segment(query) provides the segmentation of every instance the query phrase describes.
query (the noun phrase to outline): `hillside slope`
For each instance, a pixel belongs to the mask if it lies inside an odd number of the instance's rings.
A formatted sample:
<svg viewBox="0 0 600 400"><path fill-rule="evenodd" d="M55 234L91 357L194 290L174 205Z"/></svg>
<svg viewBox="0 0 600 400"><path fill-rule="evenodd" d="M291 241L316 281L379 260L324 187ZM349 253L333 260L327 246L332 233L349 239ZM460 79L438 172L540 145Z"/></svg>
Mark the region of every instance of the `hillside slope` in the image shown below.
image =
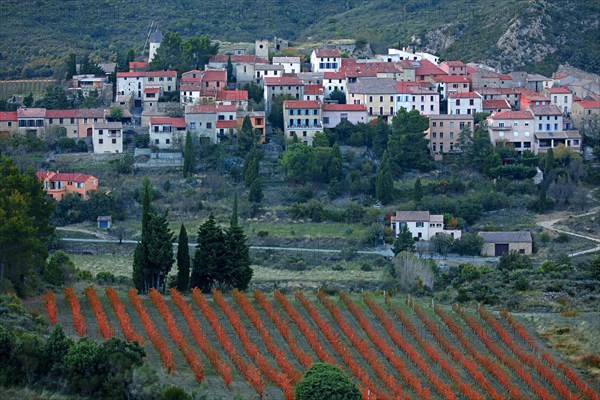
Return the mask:
<svg viewBox="0 0 600 400"><path fill-rule="evenodd" d="M567 62L590 72L597 72L600 68L600 3L583 0L560 1L556 0L531 1L523 0L496 1L492 0L371 0L298 0L292 3L284 0L210 0L202 2L143 0L136 2L121 0L97 0L31 1L5 0L0 3L0 14L8 17L0 33L0 78L61 75L62 61L68 52L91 53L103 59L114 58L115 51L133 48L141 53L150 21L155 20L162 30L175 30L185 37L205 33L216 39L235 41L277 36L292 40L346 38L363 38L373 42L376 50L384 51L386 47L411 44L438 52L446 58L459 58L468 61L484 61L504 69L523 68L547 73L559 63Z"/></svg>
<svg viewBox="0 0 600 400"><path fill-rule="evenodd" d="M362 37L376 42L376 50L383 51L386 45L415 45L419 48L437 52L444 58L483 62L504 70L523 69L549 74L556 69L558 63L569 63L590 72L598 73L600 69L600 3L583 0L564 1L554 0L533 1L523 0L433 0L427 1L407 0L400 2L389 0L379 0L364 4L337 16L331 16L303 31L303 37L321 38L330 37Z"/></svg>

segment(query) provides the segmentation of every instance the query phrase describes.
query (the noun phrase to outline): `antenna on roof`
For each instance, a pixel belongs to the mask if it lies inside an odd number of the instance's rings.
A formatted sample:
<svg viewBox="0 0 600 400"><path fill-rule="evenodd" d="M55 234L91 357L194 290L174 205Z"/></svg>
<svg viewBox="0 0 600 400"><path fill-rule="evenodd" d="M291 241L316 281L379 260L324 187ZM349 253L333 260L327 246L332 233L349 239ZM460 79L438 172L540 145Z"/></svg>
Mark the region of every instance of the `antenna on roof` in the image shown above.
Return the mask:
<svg viewBox="0 0 600 400"><path fill-rule="evenodd" d="M157 27L157 25L154 20L152 20L149 25L148 32L146 36L145 42L144 45L142 52L142 57L144 53L147 45L149 41L150 37Z"/></svg>

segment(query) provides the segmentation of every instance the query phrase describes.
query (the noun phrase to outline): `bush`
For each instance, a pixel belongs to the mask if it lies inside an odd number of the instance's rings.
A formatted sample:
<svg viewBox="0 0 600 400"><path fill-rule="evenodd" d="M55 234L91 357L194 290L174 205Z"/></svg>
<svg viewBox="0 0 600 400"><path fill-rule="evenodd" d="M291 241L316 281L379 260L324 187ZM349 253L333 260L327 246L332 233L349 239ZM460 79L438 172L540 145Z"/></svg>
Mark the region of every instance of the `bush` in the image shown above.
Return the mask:
<svg viewBox="0 0 600 400"><path fill-rule="evenodd" d="M295 389L295 396L296 400L361 400L360 390L335 366L323 363L315 363L306 373L303 379L297 385Z"/></svg>
<svg viewBox="0 0 600 400"><path fill-rule="evenodd" d="M559 243L568 243L571 239L569 235L563 232L560 232L558 236L555 239L554 237L554 242Z"/></svg>
<svg viewBox="0 0 600 400"><path fill-rule="evenodd" d="M512 251L502 255L498 265L498 269L501 270L510 271L520 269L527 270L531 269L532 265L531 260L528 256Z"/></svg>
<svg viewBox="0 0 600 400"><path fill-rule="evenodd" d="M96 276L95 280L100 284L114 284L116 280L115 276L112 273L108 272L99 272Z"/></svg>
<svg viewBox="0 0 600 400"><path fill-rule="evenodd" d="M257 232L257 236L261 238L264 238L269 236L269 232L267 231L262 230Z"/></svg>
<svg viewBox="0 0 600 400"><path fill-rule="evenodd" d="M75 273L75 268L74 264L69 257L64 251L59 250L51 255L43 271L44 280L52 285L58 286L62 286L65 282L69 282Z"/></svg>
<svg viewBox="0 0 600 400"><path fill-rule="evenodd" d="M192 398L186 391L179 387L173 386L171 386L163 391L160 397L160 400L192 400Z"/></svg>

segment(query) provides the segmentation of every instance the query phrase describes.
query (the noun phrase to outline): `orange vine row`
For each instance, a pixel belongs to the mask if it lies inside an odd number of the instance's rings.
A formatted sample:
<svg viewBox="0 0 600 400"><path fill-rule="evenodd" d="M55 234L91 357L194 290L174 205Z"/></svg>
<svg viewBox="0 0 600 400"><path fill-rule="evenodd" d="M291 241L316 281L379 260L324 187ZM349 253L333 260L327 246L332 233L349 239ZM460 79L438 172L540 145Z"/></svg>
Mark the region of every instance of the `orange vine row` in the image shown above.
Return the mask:
<svg viewBox="0 0 600 400"><path fill-rule="evenodd" d="M141 300L137 295L137 290L132 288L128 292L129 299L139 316L143 326L148 336L159 354L164 366L169 373L175 373L175 364L173 360L173 356L165 341L160 334L143 305Z"/></svg>
<svg viewBox="0 0 600 400"><path fill-rule="evenodd" d="M111 287L107 287L105 290L105 293L111 304L114 310L116 315L122 331L128 341L132 342L135 341L139 342L140 344L144 342L144 339L136 332L131 323L130 318L123 305L115 289Z"/></svg>
<svg viewBox="0 0 600 400"><path fill-rule="evenodd" d="M263 308L269 319L274 323L282 337L284 338L292 352L300 362L304 368L309 368L313 362L311 356L305 353L297 344L292 334L286 321L282 318L279 315L263 293L258 291L254 291L253 295L259 306Z"/></svg>
<svg viewBox="0 0 600 400"><path fill-rule="evenodd" d="M261 377L258 369L254 365L246 363L236 350L225 330L220 323L216 314L209 305L207 301L198 288L192 289L192 297L211 326L219 342L238 369L243 375L247 382L256 390L261 398L264 392L264 382Z"/></svg>
<svg viewBox="0 0 600 400"><path fill-rule="evenodd" d="M106 315L100 302L97 297L96 291L92 286L88 286L83 290L86 296L98 323L98 331L105 341L109 339L114 336L114 331L110 325L107 319Z"/></svg>
<svg viewBox="0 0 600 400"><path fill-rule="evenodd" d="M287 359L284 352L274 344L274 341L269 332L265 327L259 314L244 294L236 289L233 292L233 297L252 324L257 330L261 336L263 342L267 348L268 351L272 354L281 370L289 377L292 383L296 384L302 378L302 374L291 365Z"/></svg>
<svg viewBox="0 0 600 400"><path fill-rule="evenodd" d="M64 294L72 312L73 318L73 325L75 330L77 334L81 337L85 336L87 332L87 327L85 319L81 313L80 304L78 299L71 286L67 286L64 290Z"/></svg>
<svg viewBox="0 0 600 400"><path fill-rule="evenodd" d="M178 328L176 321L160 293L153 287L148 295L151 301L158 310L164 321L169 334L183 355L194 374L196 381L202 382L204 378L204 368L195 351L191 348L181 332Z"/></svg>
<svg viewBox="0 0 600 400"><path fill-rule="evenodd" d="M232 382L230 367L221 358L218 352L213 348L201 327L197 319L194 317L191 305L187 304L183 296L175 288L171 288L170 292L172 300L184 317L191 333L196 343L207 357L213 367L221 376L224 382L228 387Z"/></svg>
<svg viewBox="0 0 600 400"><path fill-rule="evenodd" d="M57 317L58 313L57 314L56 300L53 292L48 289L43 298L45 302L45 306L46 312L49 318L50 325L55 325L57 321Z"/></svg>

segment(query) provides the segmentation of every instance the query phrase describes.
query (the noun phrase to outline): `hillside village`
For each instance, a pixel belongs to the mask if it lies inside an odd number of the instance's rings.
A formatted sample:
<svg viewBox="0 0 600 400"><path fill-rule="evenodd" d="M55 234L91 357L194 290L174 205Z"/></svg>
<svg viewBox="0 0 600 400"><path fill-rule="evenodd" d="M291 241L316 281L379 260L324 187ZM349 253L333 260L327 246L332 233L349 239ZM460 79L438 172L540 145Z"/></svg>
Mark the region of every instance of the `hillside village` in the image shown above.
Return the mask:
<svg viewBox="0 0 600 400"><path fill-rule="evenodd" d="M89 398L166 399L234 398L315 399L302 393L302 374L327 362L340 374L329 380L350 385L345 399L428 398L598 398L599 357L597 349L600 263L600 77L563 65L549 77L521 71L501 71L483 64L444 59L415 47L391 48L379 55L361 40L340 40L298 47L283 38L259 39L248 45L219 43L201 35L186 39L152 25L142 52L119 52L114 62L67 54L65 79L32 82L4 82L20 89L0 99L0 219L0 292L0 315L15 327L0 323L0 342L6 364L0 367L0 398L24 398L20 389L47 390ZM78 350L91 356L78 359Z"/></svg>

